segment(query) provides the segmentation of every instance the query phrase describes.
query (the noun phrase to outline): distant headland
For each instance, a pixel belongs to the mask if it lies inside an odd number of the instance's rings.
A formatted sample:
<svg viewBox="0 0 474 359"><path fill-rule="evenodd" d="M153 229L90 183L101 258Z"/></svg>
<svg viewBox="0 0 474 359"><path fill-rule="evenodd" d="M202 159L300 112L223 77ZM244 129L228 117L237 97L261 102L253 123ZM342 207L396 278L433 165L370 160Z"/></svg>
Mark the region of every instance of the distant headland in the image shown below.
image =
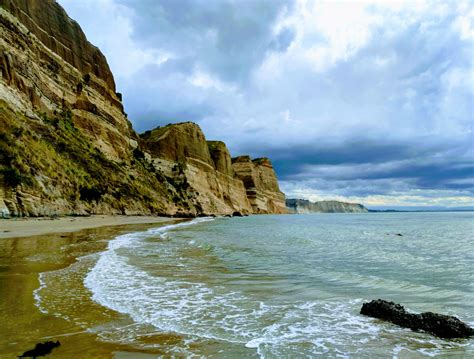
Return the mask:
<svg viewBox="0 0 474 359"><path fill-rule="evenodd" d="M351 203L336 201L324 201L312 202L308 200L302 199L286 199L286 205L291 213L296 213L300 214L305 213L365 213L370 211L366 207L361 204L355 203Z"/></svg>

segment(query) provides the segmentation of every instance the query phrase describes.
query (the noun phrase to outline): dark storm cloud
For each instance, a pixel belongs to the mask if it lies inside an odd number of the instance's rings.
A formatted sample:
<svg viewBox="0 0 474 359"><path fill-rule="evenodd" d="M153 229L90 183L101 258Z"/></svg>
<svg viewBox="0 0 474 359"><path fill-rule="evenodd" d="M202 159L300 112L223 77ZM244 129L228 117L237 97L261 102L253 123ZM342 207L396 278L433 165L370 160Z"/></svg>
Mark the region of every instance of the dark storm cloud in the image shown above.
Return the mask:
<svg viewBox="0 0 474 359"><path fill-rule="evenodd" d="M287 182L301 182L316 190L336 190L341 194L363 196L386 193L390 190L405 188L414 188L436 190L462 190L463 194L474 195L474 166L471 139L465 136L464 143L429 143L429 138L421 138L417 141L412 143L382 143L375 141L355 141L321 148L317 145L298 146L266 149L265 154L271 157L280 179Z"/></svg>
<svg viewBox="0 0 474 359"><path fill-rule="evenodd" d="M279 51L286 49L292 40L294 35L292 29L285 29L277 34L273 34L272 27L279 14L291 5L291 1L277 0L249 1L227 0L172 0L158 2L154 0L133 1L129 0L117 0L117 3L133 9L133 38L144 46L170 52L177 56L185 56L192 59L195 66L216 74L224 80L233 81L245 81L248 75L264 58L266 52L275 49Z"/></svg>

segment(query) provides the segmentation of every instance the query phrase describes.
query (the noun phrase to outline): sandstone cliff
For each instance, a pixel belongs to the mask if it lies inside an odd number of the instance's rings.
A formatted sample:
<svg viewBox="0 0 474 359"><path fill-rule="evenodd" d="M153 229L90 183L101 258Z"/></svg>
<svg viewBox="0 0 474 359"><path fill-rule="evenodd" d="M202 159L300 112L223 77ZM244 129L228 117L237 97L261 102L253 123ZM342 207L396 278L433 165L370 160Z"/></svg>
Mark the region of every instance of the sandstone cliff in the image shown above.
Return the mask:
<svg viewBox="0 0 474 359"><path fill-rule="evenodd" d="M368 212L367 208L360 204L354 203L350 203L335 201L326 201L312 202L307 200L299 199L286 199L286 205L292 213L300 213L298 214L307 213L363 213Z"/></svg>
<svg viewBox="0 0 474 359"><path fill-rule="evenodd" d="M259 213L280 212L280 207L267 206L266 210L260 210L240 178L234 171L228 150L223 142L208 142L197 125L189 123L168 126L150 131L141 138L135 133L123 109L120 94L116 92L114 79L105 58L99 50L88 42L81 29L54 0L0 0L0 216L12 215L30 216L101 213L116 214L145 214L180 215L225 214L237 211L244 213ZM266 187L260 193L260 203L282 195L273 184L276 194ZM269 167L265 170L255 172L255 176L276 177Z"/></svg>
<svg viewBox="0 0 474 359"><path fill-rule="evenodd" d="M285 195L280 191L278 183L272 164L268 158L260 158L251 160L249 156L241 156L232 159L232 167L237 177L242 180L246 189L246 192L254 213L288 213L285 203Z"/></svg>
<svg viewBox="0 0 474 359"><path fill-rule="evenodd" d="M215 141L206 141L205 137L199 126L191 122L186 122L166 126L147 132L141 136L143 148L148 152L156 170L163 174L172 181L176 182L175 187L184 189L181 196L175 198L176 203L189 203L191 213L196 214L202 213L207 214L217 213L224 214L231 214L236 211L247 214L252 212L242 181L234 177L232 169L229 151L223 142Z"/></svg>

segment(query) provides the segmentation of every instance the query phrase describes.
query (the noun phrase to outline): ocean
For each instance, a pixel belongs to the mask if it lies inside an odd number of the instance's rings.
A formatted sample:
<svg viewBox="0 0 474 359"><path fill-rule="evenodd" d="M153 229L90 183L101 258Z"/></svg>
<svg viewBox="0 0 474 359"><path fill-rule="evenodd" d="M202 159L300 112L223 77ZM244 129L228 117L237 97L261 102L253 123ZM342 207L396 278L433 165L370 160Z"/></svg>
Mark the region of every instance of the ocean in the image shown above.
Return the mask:
<svg viewBox="0 0 474 359"><path fill-rule="evenodd" d="M273 358L335 357L347 358L382 357L404 358L423 357L474 357L474 340L443 340L421 332L416 332L358 314L363 302L380 298L400 303L413 312L430 311L453 315L474 326L474 212L441 212L437 213L395 213L266 215L237 218L204 218L117 235L100 252L88 251L64 268L41 272L39 276L40 285L34 292L34 303L42 313L70 321L107 343L117 343L138 352L180 357ZM75 247L87 245L80 241Z"/></svg>

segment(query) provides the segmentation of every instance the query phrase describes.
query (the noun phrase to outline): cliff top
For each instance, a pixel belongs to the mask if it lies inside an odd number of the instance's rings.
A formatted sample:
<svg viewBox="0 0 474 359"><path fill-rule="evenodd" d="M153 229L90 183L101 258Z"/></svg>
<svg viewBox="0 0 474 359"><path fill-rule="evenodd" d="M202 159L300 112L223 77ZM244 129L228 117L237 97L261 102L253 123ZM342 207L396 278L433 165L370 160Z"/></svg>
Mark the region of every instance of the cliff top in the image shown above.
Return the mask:
<svg viewBox="0 0 474 359"><path fill-rule="evenodd" d="M269 158L265 157L256 158L252 160L250 156L246 155L242 155L242 156L233 157L232 159L232 163L236 163L251 162L256 165L260 165L265 166L271 168L273 168L272 164Z"/></svg>
<svg viewBox="0 0 474 359"><path fill-rule="evenodd" d="M142 139L148 141L152 141L160 138L166 132L170 130L183 131L189 130L191 129L196 131L203 132L202 131L199 125L195 123L190 121L185 121L187 122L171 123L164 126L159 126L151 130L147 130L139 135Z"/></svg>
<svg viewBox="0 0 474 359"><path fill-rule="evenodd" d="M210 141L208 140L207 142L208 146L211 151L214 150L222 149L227 148L226 144L222 141Z"/></svg>
<svg viewBox="0 0 474 359"><path fill-rule="evenodd" d="M272 168L273 168L272 164L269 158L265 157L260 157L262 158L257 158L252 160L252 162L258 165L261 165L266 166Z"/></svg>
<svg viewBox="0 0 474 359"><path fill-rule="evenodd" d="M230 160L232 160L232 163L247 162L251 162L251 160L250 156L247 155L244 155L240 156L234 157Z"/></svg>

